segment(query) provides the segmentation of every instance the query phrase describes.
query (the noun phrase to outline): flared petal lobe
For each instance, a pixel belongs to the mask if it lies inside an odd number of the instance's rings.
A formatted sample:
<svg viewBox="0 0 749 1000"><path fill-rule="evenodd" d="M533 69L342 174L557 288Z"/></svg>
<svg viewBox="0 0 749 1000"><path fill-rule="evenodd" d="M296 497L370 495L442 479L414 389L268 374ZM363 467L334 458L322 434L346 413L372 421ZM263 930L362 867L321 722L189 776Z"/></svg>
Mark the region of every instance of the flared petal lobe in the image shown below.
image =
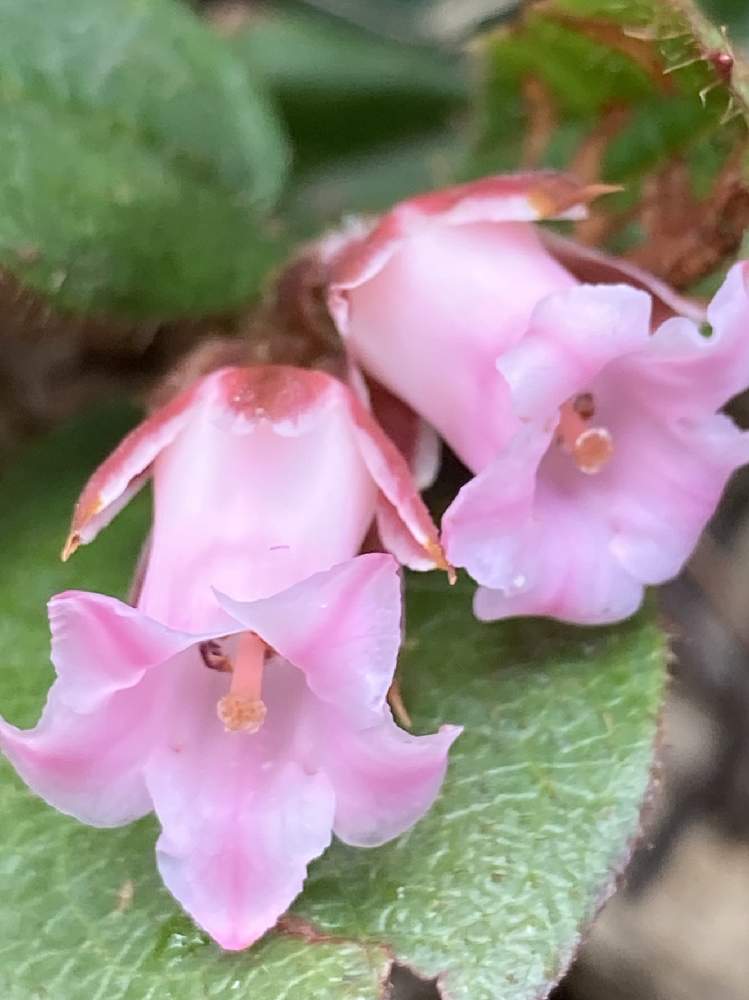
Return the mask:
<svg viewBox="0 0 749 1000"><path fill-rule="evenodd" d="M243 603L220 596L221 605L234 619L257 634L283 657L304 673L308 686L318 699L338 707L352 724L366 725L378 719L394 674L401 637L401 579L397 564L391 556L372 553L363 555L315 575L270 598L249 603Z"/></svg>
<svg viewBox="0 0 749 1000"><path fill-rule="evenodd" d="M272 927L302 889L308 863L324 851L330 842L335 803L328 777L300 752L309 754L309 743L302 731L307 694L301 673L280 659L268 664L263 696L269 710L263 728L255 734L226 733L216 715L216 703L226 683L222 675L204 669L197 677L189 698L182 698L169 714L168 736L146 766L146 781L162 830L157 845L157 862L166 886L192 917L225 949L245 948Z"/></svg>
<svg viewBox="0 0 749 1000"><path fill-rule="evenodd" d="M690 415L716 411L749 386L749 262L741 262L732 268L707 309L708 330L702 329L688 318L674 317L666 321L655 331L649 351L631 359L629 377L641 385L643 396L650 398L651 405L659 405L688 419Z"/></svg>
<svg viewBox="0 0 749 1000"><path fill-rule="evenodd" d="M141 422L120 444L97 469L86 484L76 504L68 537L63 552L63 559L69 558L79 545L92 541L96 536L146 483L153 461L177 436L189 421L199 401L202 387L199 382L192 386Z"/></svg>
<svg viewBox="0 0 749 1000"><path fill-rule="evenodd" d="M326 742L323 767L335 791L335 816L333 828L336 835L347 844L364 847L378 846L401 834L422 818L432 805L441 787L447 767L449 749L462 730L457 726L445 725L434 735L414 736L401 730L392 720L389 710L383 706L379 722L365 729L352 729L340 712L324 706L320 714L320 724L337 736Z"/></svg>
<svg viewBox="0 0 749 1000"><path fill-rule="evenodd" d="M130 822L151 810L151 802L141 771L159 737L161 704L165 680L162 665L179 657L195 640L151 622L136 610L116 600L94 594L68 592L49 602L53 660L58 676L49 693L41 719L32 730L22 731L0 719L0 747L31 789L59 810L94 826L115 826Z"/></svg>

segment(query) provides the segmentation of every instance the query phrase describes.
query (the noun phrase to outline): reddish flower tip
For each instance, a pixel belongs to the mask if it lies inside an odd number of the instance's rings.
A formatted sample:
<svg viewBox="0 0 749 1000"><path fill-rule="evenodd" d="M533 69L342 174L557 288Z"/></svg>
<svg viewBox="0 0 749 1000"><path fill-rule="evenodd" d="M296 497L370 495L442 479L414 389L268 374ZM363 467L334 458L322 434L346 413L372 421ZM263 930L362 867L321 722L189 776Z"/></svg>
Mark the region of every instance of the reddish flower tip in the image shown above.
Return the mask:
<svg viewBox="0 0 749 1000"><path fill-rule="evenodd" d="M563 176L559 178L552 178L553 183L544 178L544 183L528 192L528 201L538 214L538 219L548 219L559 215L580 205L585 205L604 195L620 192L624 189L622 185L594 184L579 187L570 179Z"/></svg>
<svg viewBox="0 0 749 1000"><path fill-rule="evenodd" d="M89 499L84 491L76 506L70 530L61 554L61 559L64 563L73 555L83 541L83 531L97 515L101 513L105 505L100 493L97 491L94 496Z"/></svg>
<svg viewBox="0 0 749 1000"><path fill-rule="evenodd" d="M81 540L80 535L73 530L68 536L60 554L60 558L62 562L67 562L69 558L73 555L80 545Z"/></svg>
<svg viewBox="0 0 749 1000"><path fill-rule="evenodd" d="M454 567L448 562L443 548L440 542L434 539L428 539L423 546L426 553L433 562L435 567L446 572L450 585L455 584L457 577Z"/></svg>

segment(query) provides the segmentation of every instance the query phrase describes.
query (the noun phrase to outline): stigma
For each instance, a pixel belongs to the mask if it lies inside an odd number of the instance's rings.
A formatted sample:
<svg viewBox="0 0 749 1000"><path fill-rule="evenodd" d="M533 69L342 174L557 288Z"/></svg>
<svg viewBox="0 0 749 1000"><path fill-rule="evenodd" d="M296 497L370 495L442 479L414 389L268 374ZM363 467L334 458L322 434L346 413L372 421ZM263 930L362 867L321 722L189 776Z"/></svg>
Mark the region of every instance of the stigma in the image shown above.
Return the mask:
<svg viewBox="0 0 749 1000"><path fill-rule="evenodd" d="M264 667L268 646L253 632L243 632L238 637L236 654L233 659L226 655L216 641L203 644L201 651L205 665L211 669L231 673L230 691L217 702L217 715L226 732L254 734L262 727L267 711L261 696Z"/></svg>
<svg viewBox="0 0 749 1000"><path fill-rule="evenodd" d="M605 426L591 426L595 413L595 401L592 393L580 393L560 407L560 416L556 436L557 443L570 455L579 471L589 475L594 475L601 471L614 455L614 441L610 432Z"/></svg>
<svg viewBox="0 0 749 1000"><path fill-rule="evenodd" d="M253 699L230 692L219 700L217 707L217 716L224 726L225 731L233 733L240 732L254 734L262 727L267 711L265 704L261 699Z"/></svg>

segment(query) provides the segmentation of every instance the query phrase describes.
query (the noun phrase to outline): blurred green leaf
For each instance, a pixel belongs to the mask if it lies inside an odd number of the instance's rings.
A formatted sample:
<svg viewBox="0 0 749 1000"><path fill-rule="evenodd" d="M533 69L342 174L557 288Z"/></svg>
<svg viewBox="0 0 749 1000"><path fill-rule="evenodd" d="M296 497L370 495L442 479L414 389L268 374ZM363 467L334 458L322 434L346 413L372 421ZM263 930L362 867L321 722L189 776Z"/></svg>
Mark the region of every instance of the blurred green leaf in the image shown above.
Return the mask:
<svg viewBox="0 0 749 1000"><path fill-rule="evenodd" d="M701 0L701 5L709 17L719 25L726 25L734 37L744 41L749 34L749 8L744 0Z"/></svg>
<svg viewBox="0 0 749 1000"><path fill-rule="evenodd" d="M315 234L323 227L347 215L359 213L367 214L385 211L399 200L428 189L448 184L463 162L465 148L456 134L444 130L434 135L400 142L346 157L341 157L316 169L304 172L290 190L284 206L285 217L300 231Z"/></svg>
<svg viewBox="0 0 749 1000"><path fill-rule="evenodd" d="M517 6L519 0L377 0L376 4L368 0L301 0L312 7L326 11L386 37L414 41L423 41L459 42L470 36L471 31L483 22L501 17L507 10Z"/></svg>
<svg viewBox="0 0 749 1000"><path fill-rule="evenodd" d="M573 629L534 620L483 626L472 618L468 583L452 588L436 574L411 576L408 588L408 636L401 664L403 693L419 732L447 720L467 727L455 746L443 795L429 816L398 841L375 850L354 850L337 843L311 869L307 887L293 909L305 933L273 932L246 953L225 955L195 929L160 885L152 856L157 824L148 819L123 830L92 830L52 811L27 792L4 762L0 767L0 991L5 1000L51 997L69 1000L202 1000L207 996L246 996L258 1000L376 1000L392 956L430 977L441 972L446 993L455 1000L533 1000L560 974L630 851L649 780L663 672L664 642L649 610L616 629ZM103 413L68 428L30 451L0 482L3 570L0 580L0 632L4 654L0 683L0 709L17 724L33 724L51 678L44 604L52 592L80 586L123 595L149 515L145 498L129 506L101 538L65 565L56 560L73 500L81 481L125 428L129 416Z"/></svg>
<svg viewBox="0 0 749 1000"><path fill-rule="evenodd" d="M585 179L621 184L625 190L596 204L593 220L580 226L577 234L587 242L601 243L626 254L682 288L724 265L738 247L749 218L747 179L746 70L724 33L709 23L689 0L665 4L657 0L546 0L529 4L516 22L486 35L481 46L484 85L479 110L479 139L469 168L472 174L526 167L548 166L571 170Z"/></svg>
<svg viewBox="0 0 749 1000"><path fill-rule="evenodd" d="M427 47L390 42L335 19L286 6L262 10L250 17L246 27L232 38L233 44L276 90L290 93L315 92L319 94L360 94L369 97L381 94L433 96L444 100L459 99L465 96L464 82L456 58L445 52Z"/></svg>
<svg viewBox="0 0 749 1000"><path fill-rule="evenodd" d="M433 185L446 174L444 161L457 162L456 151L464 150L455 122L467 108L468 90L463 56L432 48L389 41L328 16L286 5L253 13L245 27L229 40L235 55L260 71L282 112L295 149L293 181L283 207L284 220L296 231L311 233L335 221L344 213L381 210L396 200Z"/></svg>
<svg viewBox="0 0 749 1000"><path fill-rule="evenodd" d="M288 153L278 123L247 69L212 32L176 0L81 0L0 0L0 264L24 282L69 307L140 317L201 313L235 306L254 290L268 259L270 238L263 234L261 219L281 191Z"/></svg>

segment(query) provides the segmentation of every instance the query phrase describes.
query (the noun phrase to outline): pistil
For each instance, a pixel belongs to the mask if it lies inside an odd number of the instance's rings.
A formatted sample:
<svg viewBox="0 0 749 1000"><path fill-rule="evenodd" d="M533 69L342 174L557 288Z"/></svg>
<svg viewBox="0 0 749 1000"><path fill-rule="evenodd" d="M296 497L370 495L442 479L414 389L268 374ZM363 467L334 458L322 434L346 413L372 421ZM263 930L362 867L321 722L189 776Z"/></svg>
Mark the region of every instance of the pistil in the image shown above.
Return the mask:
<svg viewBox="0 0 749 1000"><path fill-rule="evenodd" d="M238 638L237 655L231 663L232 678L229 693L220 699L217 706L217 714L227 732L235 732L256 733L261 727L266 715L266 707L261 697L263 672L267 645L253 632L243 632Z"/></svg>
<svg viewBox="0 0 749 1000"><path fill-rule="evenodd" d="M557 429L557 442L572 458L577 468L583 473L592 475L598 473L613 456L614 446L612 435L606 427L589 425L595 415L595 403L591 393L582 393L563 405L560 410L560 417Z"/></svg>

